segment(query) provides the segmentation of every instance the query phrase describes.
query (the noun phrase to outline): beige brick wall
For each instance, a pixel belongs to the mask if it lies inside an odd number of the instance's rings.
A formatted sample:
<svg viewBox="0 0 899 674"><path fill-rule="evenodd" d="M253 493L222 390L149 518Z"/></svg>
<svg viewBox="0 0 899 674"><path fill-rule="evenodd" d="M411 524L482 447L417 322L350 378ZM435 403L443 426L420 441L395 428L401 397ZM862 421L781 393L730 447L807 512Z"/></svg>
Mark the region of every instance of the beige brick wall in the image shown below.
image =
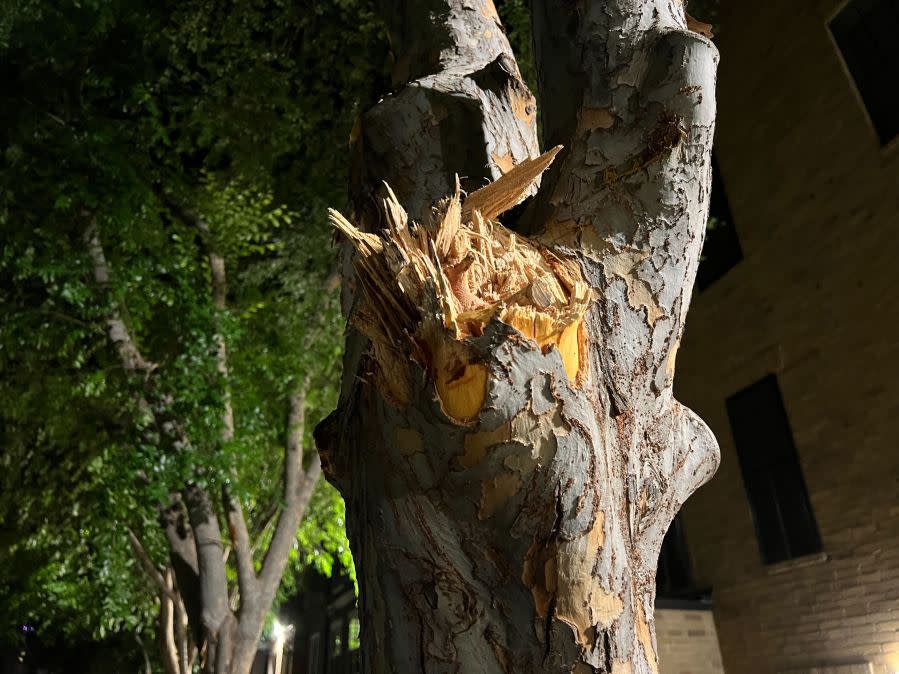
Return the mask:
<svg viewBox="0 0 899 674"><path fill-rule="evenodd" d="M654 612L660 670L660 674L723 674L722 661L712 611L697 610L658 609Z"/></svg>
<svg viewBox="0 0 899 674"><path fill-rule="evenodd" d="M745 259L708 289L695 297L678 363L677 396L707 420L722 446L722 465L716 478L686 503L684 524L699 580L713 588L717 629L727 674L762 674L868 662L875 674L899 672L899 281L899 147L881 150L827 32L826 22L839 6L832 0L756 3L722 0L721 15L717 153ZM826 555L767 567L761 561L726 413L725 398L773 371L778 377Z"/></svg>

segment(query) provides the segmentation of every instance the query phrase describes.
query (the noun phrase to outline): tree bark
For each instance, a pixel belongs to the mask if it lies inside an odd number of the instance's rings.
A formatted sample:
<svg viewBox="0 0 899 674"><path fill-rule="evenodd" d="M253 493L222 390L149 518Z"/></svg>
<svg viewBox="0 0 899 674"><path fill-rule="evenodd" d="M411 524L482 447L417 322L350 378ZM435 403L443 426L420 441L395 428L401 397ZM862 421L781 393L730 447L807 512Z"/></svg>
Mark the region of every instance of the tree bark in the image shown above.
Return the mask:
<svg viewBox="0 0 899 674"><path fill-rule="evenodd" d="M158 623L157 639L164 668L166 674L185 674L181 667L177 644L175 636L175 611L174 607L175 601L174 597L167 592L161 592L160 597L160 609ZM172 586L171 577L165 578L166 590L170 590ZM167 572L167 576L171 573Z"/></svg>
<svg viewBox="0 0 899 674"><path fill-rule="evenodd" d="M516 100L528 100L490 2L389 3L397 64L415 63L417 78L364 116L361 123L363 169L355 170L353 225L335 213L334 222L347 236L346 288L353 304L341 406L316 431L326 473L347 499L349 533L359 572L364 667L366 672L587 672L657 674L653 612L656 566L664 532L687 497L715 473L718 447L705 424L672 397L674 365L698 263L707 218L717 52L708 38L690 31L678 0L592 0L532 3L547 144L566 144L527 212L507 211L535 190L536 176L556 151L537 162L533 118L523 124ZM445 148L463 148L499 179L491 188L432 206L455 191L452 176L470 167ZM386 179L397 194L373 209L376 179ZM421 45L408 25L418 11L431 16ZM497 147L508 148L518 168L490 163ZM528 233L517 237L495 222L504 210L506 223ZM497 291L518 273L514 294ZM422 224L409 224L400 204ZM491 67L503 84L482 74Z"/></svg>
<svg viewBox="0 0 899 674"><path fill-rule="evenodd" d="M233 646L234 617L230 609L226 572L221 533L218 520L210 498L204 489L192 484L186 489L185 500L196 547L201 606L201 623L207 651L206 672L229 672Z"/></svg>

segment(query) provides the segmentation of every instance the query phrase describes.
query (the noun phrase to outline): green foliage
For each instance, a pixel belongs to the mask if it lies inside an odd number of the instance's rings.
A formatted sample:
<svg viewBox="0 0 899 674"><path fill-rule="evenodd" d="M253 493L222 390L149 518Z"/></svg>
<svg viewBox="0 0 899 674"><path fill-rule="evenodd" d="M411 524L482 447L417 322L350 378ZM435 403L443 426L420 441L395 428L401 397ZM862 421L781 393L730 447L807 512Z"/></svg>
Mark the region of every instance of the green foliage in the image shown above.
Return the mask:
<svg viewBox="0 0 899 674"><path fill-rule="evenodd" d="M309 377L305 447L312 447L311 428L335 403L342 322L329 278L334 264L324 207L345 201L344 146L357 111L381 87L385 52L381 31L366 0L240 1L63 0L57 3L5 0L0 8L0 70L5 88L0 110L0 315L0 643L25 621L72 638L146 631L154 614L153 591L128 550L124 526L136 530L155 559L163 562L167 551L155 520L155 505L188 479L217 486L237 468L236 490L246 505L248 519L263 522L279 501L287 400L299 381ZM291 558L294 573L309 564L324 572L353 567L343 531L343 505L333 488L319 487ZM107 336L105 320L113 306L120 311L145 356L157 365L150 379L126 374ZM237 435L225 448L219 442L225 388L215 360L217 333L227 338ZM95 223L112 270L108 289L97 288L82 235ZM228 310L218 313L210 296L209 246L224 255L229 283ZM138 401L144 396L187 432L190 448L172 443ZM207 222L208 234L177 215L180 208ZM292 572L281 591L291 590Z"/></svg>
<svg viewBox="0 0 899 674"><path fill-rule="evenodd" d="M502 21L524 80L534 95L538 93L536 63L534 55L533 38L531 27L530 8L528 0L500 0L495 4Z"/></svg>

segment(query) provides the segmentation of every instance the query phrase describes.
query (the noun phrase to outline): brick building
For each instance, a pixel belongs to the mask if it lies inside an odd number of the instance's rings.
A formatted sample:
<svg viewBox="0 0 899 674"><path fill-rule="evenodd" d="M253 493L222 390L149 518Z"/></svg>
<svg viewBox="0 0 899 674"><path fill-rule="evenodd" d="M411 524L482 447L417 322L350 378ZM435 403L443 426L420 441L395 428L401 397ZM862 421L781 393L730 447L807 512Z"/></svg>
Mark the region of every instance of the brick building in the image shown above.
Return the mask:
<svg viewBox="0 0 899 674"><path fill-rule="evenodd" d="M677 397L700 414L715 432L723 454L718 475L689 501L680 515L696 585L711 588L720 649L727 674L899 672L899 303L896 278L899 262L899 8L897 0L808 0L756 3L721 0L718 43L720 51L714 216L718 224L711 232L678 363Z"/></svg>

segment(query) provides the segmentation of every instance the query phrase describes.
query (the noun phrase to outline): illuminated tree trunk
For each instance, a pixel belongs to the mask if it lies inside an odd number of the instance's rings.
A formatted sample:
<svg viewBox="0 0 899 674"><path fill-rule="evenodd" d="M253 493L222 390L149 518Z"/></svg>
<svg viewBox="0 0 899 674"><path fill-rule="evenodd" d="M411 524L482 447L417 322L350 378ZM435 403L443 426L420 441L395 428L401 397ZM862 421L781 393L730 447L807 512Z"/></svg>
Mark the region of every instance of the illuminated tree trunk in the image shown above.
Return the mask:
<svg viewBox="0 0 899 674"><path fill-rule="evenodd" d="M685 499L712 475L718 463L718 448L706 425L671 396L675 359L694 280L707 217L717 52L675 0L532 2L546 145L565 145L537 158L535 104L520 76L490 0L385 3L401 89L366 114L355 132L354 209L349 218L332 215L345 240L345 297L351 323L340 407L316 431L325 472L347 498L350 536L360 575L363 651L367 672L657 672L653 612L657 560L664 533ZM541 189L525 209L514 207L535 192L540 174L552 160ZM455 173L469 196L456 193Z"/></svg>

